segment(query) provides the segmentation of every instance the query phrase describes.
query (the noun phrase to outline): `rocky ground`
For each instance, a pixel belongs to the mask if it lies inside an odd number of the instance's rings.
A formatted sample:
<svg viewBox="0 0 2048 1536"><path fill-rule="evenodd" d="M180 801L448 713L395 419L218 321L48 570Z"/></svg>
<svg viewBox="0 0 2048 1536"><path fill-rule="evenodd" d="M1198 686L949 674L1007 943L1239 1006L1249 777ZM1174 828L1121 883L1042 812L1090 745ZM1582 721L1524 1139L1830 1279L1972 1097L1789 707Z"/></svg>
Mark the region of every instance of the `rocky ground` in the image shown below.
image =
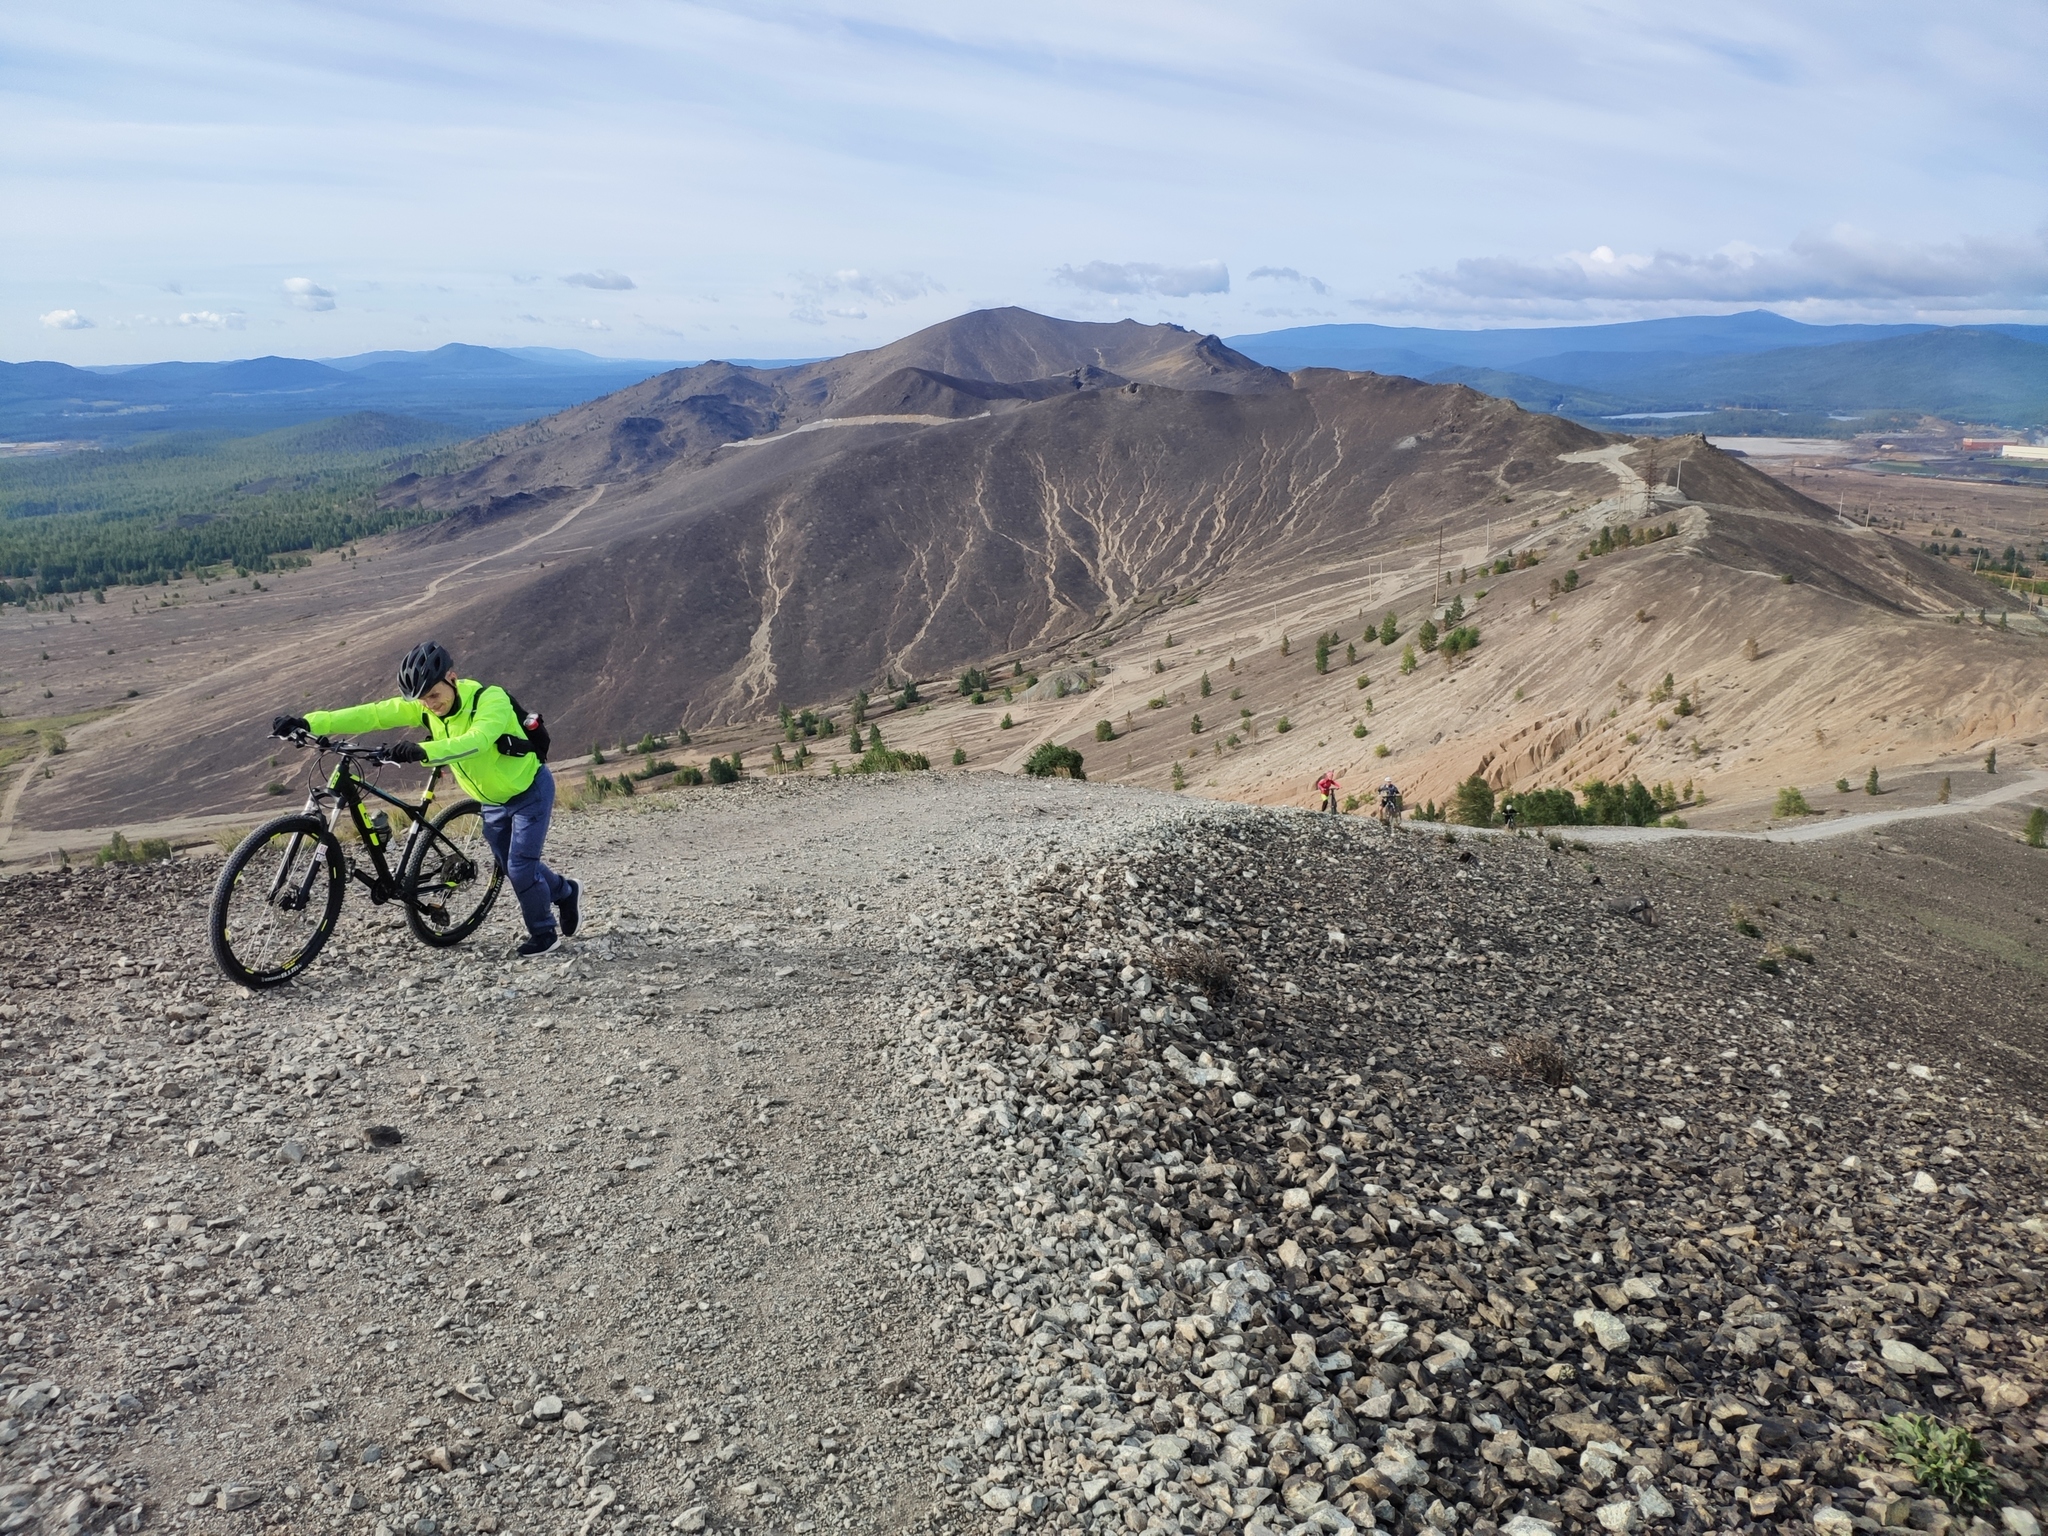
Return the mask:
<svg viewBox="0 0 2048 1536"><path fill-rule="evenodd" d="M1533 838L1481 841L1109 790L940 774L666 794L558 822L553 855L593 891L585 932L558 958L515 966L511 910L452 955L421 950L389 912L351 899L338 937L303 984L253 998L218 981L202 937L214 861L22 877L0 884L4 1169L14 1177L0 1275L0 1530L305 1528L381 1532L1366 1530L2039 1529L2047 1352L2041 1135L2039 879L1996 826L1910 828L1849 846L1578 849ZM1908 1408L1976 1431L1997 1479L1983 1508L1946 1507L1886 1450L1875 1421Z"/></svg>

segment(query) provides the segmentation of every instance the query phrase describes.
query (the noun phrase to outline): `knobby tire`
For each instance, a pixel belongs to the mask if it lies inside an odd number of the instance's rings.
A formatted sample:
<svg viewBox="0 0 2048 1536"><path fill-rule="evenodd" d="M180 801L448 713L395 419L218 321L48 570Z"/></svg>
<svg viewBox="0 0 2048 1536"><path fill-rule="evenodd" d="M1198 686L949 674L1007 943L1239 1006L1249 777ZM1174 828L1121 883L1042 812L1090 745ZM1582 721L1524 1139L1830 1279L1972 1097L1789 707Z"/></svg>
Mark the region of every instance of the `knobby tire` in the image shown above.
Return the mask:
<svg viewBox="0 0 2048 1536"><path fill-rule="evenodd" d="M474 934L487 918L502 888L503 872L481 836L481 805L473 799L454 802L430 819L425 834L413 842L398 877L408 923L415 937L431 947L452 947Z"/></svg>
<svg viewBox="0 0 2048 1536"><path fill-rule="evenodd" d="M209 911L209 939L216 963L227 978L249 988L262 989L284 984L310 966L334 931L346 884L346 867L340 846L322 817L304 813L274 819L251 832L229 857L216 884Z"/></svg>

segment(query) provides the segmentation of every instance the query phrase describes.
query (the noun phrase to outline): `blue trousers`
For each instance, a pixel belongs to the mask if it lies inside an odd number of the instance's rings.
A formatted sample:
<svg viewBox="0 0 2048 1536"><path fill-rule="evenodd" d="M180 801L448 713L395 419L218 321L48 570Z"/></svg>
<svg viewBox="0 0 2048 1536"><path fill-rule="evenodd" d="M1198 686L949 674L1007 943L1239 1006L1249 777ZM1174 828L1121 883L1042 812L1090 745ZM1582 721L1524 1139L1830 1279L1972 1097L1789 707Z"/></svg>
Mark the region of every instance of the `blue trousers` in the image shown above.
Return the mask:
<svg viewBox="0 0 2048 1536"><path fill-rule="evenodd" d="M557 924L553 906L568 894L569 882L548 867L541 858L555 798L555 786L550 769L542 765L530 787L502 805L483 805L481 815L485 840L513 886L528 931L536 935L555 931Z"/></svg>

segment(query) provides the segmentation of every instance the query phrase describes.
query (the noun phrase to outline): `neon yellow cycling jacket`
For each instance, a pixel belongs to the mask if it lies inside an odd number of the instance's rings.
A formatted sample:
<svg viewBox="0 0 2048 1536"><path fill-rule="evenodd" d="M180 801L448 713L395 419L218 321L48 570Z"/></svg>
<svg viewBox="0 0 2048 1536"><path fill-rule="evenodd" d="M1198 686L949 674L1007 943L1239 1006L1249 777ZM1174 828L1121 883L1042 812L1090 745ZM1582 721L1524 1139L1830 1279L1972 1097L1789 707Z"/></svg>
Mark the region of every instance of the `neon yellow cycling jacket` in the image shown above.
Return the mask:
<svg viewBox="0 0 2048 1536"><path fill-rule="evenodd" d="M501 735L526 738L505 688L463 679L457 681L458 708L444 719L418 701L399 697L334 711L315 711L306 716L308 727L314 735L350 734L379 730L425 727L433 738L425 744L428 764L447 764L462 788L481 802L503 805L531 786L542 764L536 755L505 755L496 746Z"/></svg>

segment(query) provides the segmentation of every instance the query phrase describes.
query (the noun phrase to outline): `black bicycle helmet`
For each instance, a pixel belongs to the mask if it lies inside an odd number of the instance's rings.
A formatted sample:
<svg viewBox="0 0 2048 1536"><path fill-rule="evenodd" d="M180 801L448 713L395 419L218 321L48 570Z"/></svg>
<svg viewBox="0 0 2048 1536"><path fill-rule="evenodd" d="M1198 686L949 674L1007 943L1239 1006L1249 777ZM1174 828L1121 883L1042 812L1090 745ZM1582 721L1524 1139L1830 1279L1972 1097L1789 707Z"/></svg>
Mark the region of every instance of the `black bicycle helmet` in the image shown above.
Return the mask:
<svg viewBox="0 0 2048 1536"><path fill-rule="evenodd" d="M403 694L410 699L419 699L436 683L442 681L453 668L453 658L443 646L433 640L416 645L403 659L398 670L398 683Z"/></svg>

